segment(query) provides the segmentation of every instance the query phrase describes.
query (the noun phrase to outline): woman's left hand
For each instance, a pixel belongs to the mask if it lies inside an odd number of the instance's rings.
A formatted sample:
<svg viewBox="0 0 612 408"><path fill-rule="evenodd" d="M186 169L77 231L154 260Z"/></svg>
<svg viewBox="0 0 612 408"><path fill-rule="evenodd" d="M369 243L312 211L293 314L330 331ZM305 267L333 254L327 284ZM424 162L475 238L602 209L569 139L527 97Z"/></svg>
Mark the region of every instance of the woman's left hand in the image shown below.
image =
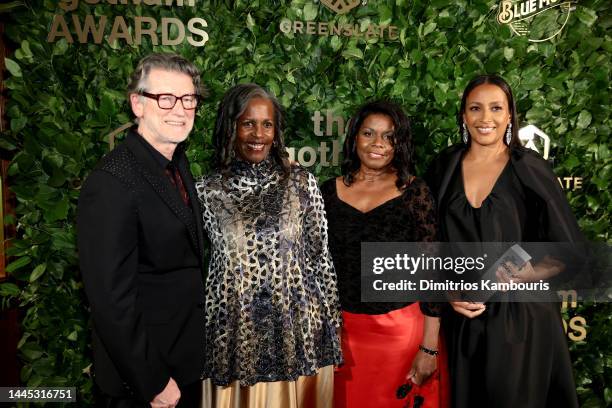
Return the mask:
<svg viewBox="0 0 612 408"><path fill-rule="evenodd" d="M532 262L527 262L519 269L514 263L510 262L506 262L500 266L496 272L496 275L498 279L498 282L506 283L510 283L512 281L516 283L527 282L535 280L536 273L531 263Z"/></svg>
<svg viewBox="0 0 612 408"><path fill-rule="evenodd" d="M416 355L412 363L412 366L406 378L407 380L411 380L414 384L420 385L426 381L437 369L437 356L431 355L419 350Z"/></svg>

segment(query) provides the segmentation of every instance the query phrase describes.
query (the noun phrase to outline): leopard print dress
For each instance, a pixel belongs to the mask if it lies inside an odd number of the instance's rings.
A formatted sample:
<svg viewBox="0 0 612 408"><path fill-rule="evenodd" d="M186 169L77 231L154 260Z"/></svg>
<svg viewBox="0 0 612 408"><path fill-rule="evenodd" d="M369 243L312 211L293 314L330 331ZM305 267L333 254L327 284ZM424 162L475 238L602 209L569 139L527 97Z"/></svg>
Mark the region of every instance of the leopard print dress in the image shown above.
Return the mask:
<svg viewBox="0 0 612 408"><path fill-rule="evenodd" d="M211 254L206 292L206 358L204 375L216 385L227 385L237 379L243 387L261 382L294 381L300 376L315 375L318 368L341 362L340 344L336 331L341 319L335 273L328 248L327 224L322 198L314 176L302 168L292 167L287 175L280 166L271 159L257 164L236 160L225 170L202 179L195 184L202 205L204 226L211 242Z"/></svg>

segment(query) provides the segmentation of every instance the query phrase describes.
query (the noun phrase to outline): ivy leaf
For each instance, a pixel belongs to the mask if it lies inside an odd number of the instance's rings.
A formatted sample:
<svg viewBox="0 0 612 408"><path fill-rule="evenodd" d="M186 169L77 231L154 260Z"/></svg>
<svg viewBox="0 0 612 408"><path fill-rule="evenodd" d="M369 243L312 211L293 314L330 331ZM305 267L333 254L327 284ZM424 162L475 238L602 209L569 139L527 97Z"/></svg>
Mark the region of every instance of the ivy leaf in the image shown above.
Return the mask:
<svg viewBox="0 0 612 408"><path fill-rule="evenodd" d="M255 26L255 22L251 14L249 12L247 15L246 22L247 27L252 33L253 31L253 27Z"/></svg>
<svg viewBox="0 0 612 408"><path fill-rule="evenodd" d="M545 122L550 119L552 115L551 111L539 106L538 106L529 110L526 114L526 118L530 123L539 124Z"/></svg>
<svg viewBox="0 0 612 408"><path fill-rule="evenodd" d="M30 282L34 282L35 281L43 275L46 270L48 264L44 263L35 267L30 276Z"/></svg>
<svg viewBox="0 0 612 408"><path fill-rule="evenodd" d="M10 124L11 130L16 133L20 131L26 126L27 122L27 117L23 116L11 119Z"/></svg>
<svg viewBox="0 0 612 408"><path fill-rule="evenodd" d="M588 8L581 5L577 5L575 13L576 17L583 23L589 27L593 25L597 19L597 14L592 10Z"/></svg>
<svg viewBox="0 0 612 408"><path fill-rule="evenodd" d="M585 110L582 110L579 115L576 123L576 127L580 129L586 129L590 124L592 120L592 116L591 113Z"/></svg>
<svg viewBox="0 0 612 408"><path fill-rule="evenodd" d="M194 177L195 178L199 177L203 174L201 166L197 163L193 162L190 162L190 169Z"/></svg>
<svg viewBox="0 0 612 408"><path fill-rule="evenodd" d="M338 36L333 36L330 42L330 43L332 50L336 51L342 46L342 42Z"/></svg>
<svg viewBox="0 0 612 408"><path fill-rule="evenodd" d="M112 98L109 93L104 93L101 98L100 106L99 107L100 113L106 116L110 116L115 110L115 104L112 99Z"/></svg>
<svg viewBox="0 0 612 408"><path fill-rule="evenodd" d="M41 358L37 360L32 364L34 372L44 378L48 381L49 385L54 385L52 376L54 371L54 360L51 356L47 356Z"/></svg>
<svg viewBox="0 0 612 408"><path fill-rule="evenodd" d="M32 366L29 364L25 364L22 368L20 372L20 378L23 383L27 383L27 382L31 376L32 372ZM20 348L20 347L21 346L17 347Z"/></svg>
<svg viewBox="0 0 612 408"><path fill-rule="evenodd" d="M363 59L364 55L362 51L360 49L356 48L348 48L342 52L342 54L345 58L350 59Z"/></svg>
<svg viewBox="0 0 612 408"><path fill-rule="evenodd" d="M245 50L246 46L242 44L243 45L235 46L231 47L226 50L227 53L240 54Z"/></svg>
<svg viewBox="0 0 612 408"><path fill-rule="evenodd" d="M20 66L14 60L5 57L5 65L7 70L15 77L22 77L22 74Z"/></svg>
<svg viewBox="0 0 612 408"><path fill-rule="evenodd" d="M378 10L379 10L379 24L382 25L389 25L391 22L393 17L393 13L391 9L387 6L383 5L381 5Z"/></svg>
<svg viewBox="0 0 612 408"><path fill-rule="evenodd" d="M30 341L23 344L21 348L19 349L22 354L27 360L32 361L42 357L43 353L43 349L36 343Z"/></svg>
<svg viewBox="0 0 612 408"><path fill-rule="evenodd" d="M429 21L424 27L423 32L423 37L426 37L427 35L435 30L437 26L437 23L433 21Z"/></svg>
<svg viewBox="0 0 612 408"><path fill-rule="evenodd" d="M571 171L574 168L578 166L581 162L579 158L574 155L569 155L566 160L565 159L564 165L567 169Z"/></svg>
<svg viewBox="0 0 612 408"><path fill-rule="evenodd" d="M35 388L40 386L44 382L46 383L45 379L41 376L36 373L33 373L27 383L27 386L30 387Z"/></svg>
<svg viewBox="0 0 612 408"><path fill-rule="evenodd" d="M612 388L606 387L604 391L604 395L605 401L608 406L612 404Z"/></svg>
<svg viewBox="0 0 612 408"><path fill-rule="evenodd" d="M16 285L12 283L3 283L1 284L0 285L0 297L14 297L19 295L20 291L19 287Z"/></svg>
<svg viewBox="0 0 612 408"><path fill-rule="evenodd" d="M68 48L68 43L65 38L62 38L56 42L54 47L53 48L53 55L63 55L67 52ZM111 43L111 47L113 46ZM114 42L117 43L117 41Z"/></svg>
<svg viewBox="0 0 612 408"><path fill-rule="evenodd" d="M24 56L29 59L32 58L33 55L29 45L29 43L27 40L23 40L21 43L21 48Z"/></svg>
<svg viewBox="0 0 612 408"><path fill-rule="evenodd" d="M589 145L594 142L597 137L595 133L586 131L588 132L580 132L579 134L575 134L572 138L572 140L576 145L585 147Z"/></svg>
<svg viewBox="0 0 612 408"><path fill-rule="evenodd" d="M308 2L305 6L303 12L304 18L306 21L310 21L315 19L318 13L318 7L314 3Z"/></svg>
<svg viewBox="0 0 612 408"><path fill-rule="evenodd" d="M6 272L10 274L19 269L27 265L31 262L31 258L28 256L24 256L12 262L8 265L6 267Z"/></svg>
<svg viewBox="0 0 612 408"><path fill-rule="evenodd" d="M49 222L55 222L53 221L63 220L67 218L69 208L69 204L68 200L65 195L62 199L54 203L44 214L45 219Z"/></svg>

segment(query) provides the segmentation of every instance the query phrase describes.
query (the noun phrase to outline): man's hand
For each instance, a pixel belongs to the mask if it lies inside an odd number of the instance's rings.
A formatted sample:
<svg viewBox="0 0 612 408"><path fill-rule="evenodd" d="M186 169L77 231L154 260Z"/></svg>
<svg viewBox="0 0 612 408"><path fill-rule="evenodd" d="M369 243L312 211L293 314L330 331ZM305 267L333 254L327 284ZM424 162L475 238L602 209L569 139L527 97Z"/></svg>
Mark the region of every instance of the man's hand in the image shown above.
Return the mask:
<svg viewBox="0 0 612 408"><path fill-rule="evenodd" d="M154 398L150 403L152 408L174 408L178 404L181 394L177 384L173 378L170 378L165 388L158 394Z"/></svg>
<svg viewBox="0 0 612 408"><path fill-rule="evenodd" d="M449 303L456 312L465 316L469 318L473 318L478 316L486 310L486 306L482 303L477 303L462 301L453 301Z"/></svg>

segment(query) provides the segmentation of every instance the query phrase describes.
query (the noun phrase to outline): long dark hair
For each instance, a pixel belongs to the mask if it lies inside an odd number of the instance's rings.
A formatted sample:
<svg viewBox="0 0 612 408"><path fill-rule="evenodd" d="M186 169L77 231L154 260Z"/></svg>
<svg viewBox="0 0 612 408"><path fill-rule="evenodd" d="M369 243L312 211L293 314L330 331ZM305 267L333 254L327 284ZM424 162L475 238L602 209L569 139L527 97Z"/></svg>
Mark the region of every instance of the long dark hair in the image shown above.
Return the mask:
<svg viewBox="0 0 612 408"><path fill-rule="evenodd" d="M228 167L234 156L234 150L237 132L236 128L237 120L245 111L250 101L254 98L263 98L269 100L272 104L274 108L274 119L275 131L273 144L270 153L278 164L280 164L286 173L290 169L289 157L284 145L282 129L284 125L282 109L276 98L259 85L251 83L246 84L240 84L235 86L226 92L218 108L213 138L213 144L215 148L215 163L218 169L224 169Z"/></svg>
<svg viewBox="0 0 612 408"><path fill-rule="evenodd" d="M354 181L355 174L359 170L361 163L357 153L356 144L356 139L359 131L364 121L369 115L376 114L382 114L391 118L395 129L392 140L392 144L394 149L394 156L391 164L397 173L397 178L396 185L399 189L403 189L408 183L412 174L414 173L414 149L411 131L410 122L403 110L398 104L388 101L374 101L365 104L359 108L350 121L343 149L344 159L341 167L342 171L344 184L350 186Z"/></svg>
<svg viewBox="0 0 612 408"><path fill-rule="evenodd" d="M493 74L487 74L483 75L480 75L472 79L465 88L461 101L460 109L457 118L460 134L462 133L463 119L463 115L465 112L467 98L474 88L483 84L490 84L495 85L501 89L506 95L511 117L510 122L512 125L511 135L512 134L511 140L508 146L511 147L516 147L521 145L518 136L518 121L515 102L512 91L508 83L500 76ZM468 137L467 147L470 148L471 142L471 137Z"/></svg>

